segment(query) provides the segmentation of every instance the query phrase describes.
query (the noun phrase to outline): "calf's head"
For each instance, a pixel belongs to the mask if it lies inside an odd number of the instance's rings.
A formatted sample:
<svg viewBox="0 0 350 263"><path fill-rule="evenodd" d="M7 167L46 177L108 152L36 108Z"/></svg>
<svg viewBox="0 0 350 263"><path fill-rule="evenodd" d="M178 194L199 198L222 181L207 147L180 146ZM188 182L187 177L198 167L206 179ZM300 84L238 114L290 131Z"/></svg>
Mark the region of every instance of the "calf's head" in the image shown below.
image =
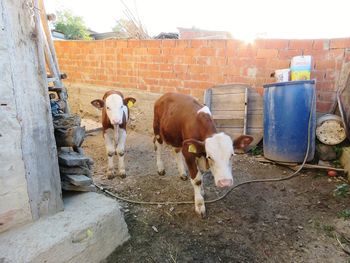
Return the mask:
<svg viewBox="0 0 350 263"><path fill-rule="evenodd" d="M95 107L104 111L108 117L112 125L118 125L122 123L123 121L123 117L125 110L126 106L130 108L136 101L136 98L128 97L124 99L121 95L117 94L111 94L107 96L105 96L103 100L99 99L96 99L90 102Z"/></svg>
<svg viewBox="0 0 350 263"><path fill-rule="evenodd" d="M252 142L253 138L250 136L242 135L236 139L233 143L230 137L223 133L217 133L203 141L199 141L194 139L189 139L184 141L183 146L187 152L196 155L196 157L204 156L208 159L209 167L214 177L216 187L227 187L232 186L233 182L232 171L232 161L234 153L234 148L239 149L244 148Z"/></svg>

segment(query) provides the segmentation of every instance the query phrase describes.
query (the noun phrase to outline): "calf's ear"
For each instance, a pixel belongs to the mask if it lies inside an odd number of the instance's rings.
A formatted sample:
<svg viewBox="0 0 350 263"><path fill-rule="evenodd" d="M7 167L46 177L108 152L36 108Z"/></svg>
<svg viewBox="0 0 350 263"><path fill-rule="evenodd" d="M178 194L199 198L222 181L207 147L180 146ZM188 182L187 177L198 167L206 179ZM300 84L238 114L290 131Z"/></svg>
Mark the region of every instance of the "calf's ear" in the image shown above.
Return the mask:
<svg viewBox="0 0 350 263"><path fill-rule="evenodd" d="M124 100L124 105L127 105L128 108L134 107L133 106L136 101L136 99L132 97L126 97Z"/></svg>
<svg viewBox="0 0 350 263"><path fill-rule="evenodd" d="M254 138L252 136L246 135L242 135L240 136L236 139L234 141L234 149L243 149L249 145L253 140Z"/></svg>
<svg viewBox="0 0 350 263"><path fill-rule="evenodd" d="M193 154L199 156L205 153L205 146L204 142L194 139L188 139L184 141L183 140L183 145L182 147L184 152L186 153Z"/></svg>
<svg viewBox="0 0 350 263"><path fill-rule="evenodd" d="M99 109L102 109L104 107L105 103L103 100L99 99L94 99L96 100L91 101L91 104L95 107Z"/></svg>

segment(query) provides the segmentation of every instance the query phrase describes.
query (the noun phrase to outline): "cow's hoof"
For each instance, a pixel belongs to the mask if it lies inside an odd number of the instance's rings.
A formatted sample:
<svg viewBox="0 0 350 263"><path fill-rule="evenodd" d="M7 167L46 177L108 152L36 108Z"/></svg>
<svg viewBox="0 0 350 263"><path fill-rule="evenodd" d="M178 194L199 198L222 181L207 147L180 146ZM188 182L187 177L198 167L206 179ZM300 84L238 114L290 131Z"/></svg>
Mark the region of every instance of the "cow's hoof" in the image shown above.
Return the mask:
<svg viewBox="0 0 350 263"><path fill-rule="evenodd" d="M107 179L113 179L116 175L115 171L112 171L110 169L107 173Z"/></svg>
<svg viewBox="0 0 350 263"><path fill-rule="evenodd" d="M125 152L120 150L120 151L117 150L115 154L119 156L120 157L124 156Z"/></svg>
<svg viewBox="0 0 350 263"><path fill-rule="evenodd" d="M166 174L165 170L160 170L162 171L158 171L158 175L161 175L162 176Z"/></svg>
<svg viewBox="0 0 350 263"><path fill-rule="evenodd" d="M196 205L195 210L195 211L201 218L205 218L206 216L206 211L204 203L203 205Z"/></svg>
<svg viewBox="0 0 350 263"><path fill-rule="evenodd" d="M120 178L126 178L126 172L120 172L119 175Z"/></svg>
<svg viewBox="0 0 350 263"><path fill-rule="evenodd" d="M185 174L183 174L179 176L181 180L185 181L188 180L188 176Z"/></svg>

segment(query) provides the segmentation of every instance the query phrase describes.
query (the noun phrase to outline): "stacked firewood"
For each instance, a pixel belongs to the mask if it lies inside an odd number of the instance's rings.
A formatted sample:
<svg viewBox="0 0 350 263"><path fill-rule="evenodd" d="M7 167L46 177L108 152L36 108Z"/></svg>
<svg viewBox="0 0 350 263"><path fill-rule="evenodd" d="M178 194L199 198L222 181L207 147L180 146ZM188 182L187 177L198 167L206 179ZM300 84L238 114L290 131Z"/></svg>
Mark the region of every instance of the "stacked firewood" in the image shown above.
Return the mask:
<svg viewBox="0 0 350 263"><path fill-rule="evenodd" d="M92 170L93 160L85 155L81 146L85 137L85 127L81 127L81 120L78 115L66 114L58 114L53 117L54 133L58 150L58 159L62 185L62 190L79 191L90 191L94 190L92 179Z"/></svg>

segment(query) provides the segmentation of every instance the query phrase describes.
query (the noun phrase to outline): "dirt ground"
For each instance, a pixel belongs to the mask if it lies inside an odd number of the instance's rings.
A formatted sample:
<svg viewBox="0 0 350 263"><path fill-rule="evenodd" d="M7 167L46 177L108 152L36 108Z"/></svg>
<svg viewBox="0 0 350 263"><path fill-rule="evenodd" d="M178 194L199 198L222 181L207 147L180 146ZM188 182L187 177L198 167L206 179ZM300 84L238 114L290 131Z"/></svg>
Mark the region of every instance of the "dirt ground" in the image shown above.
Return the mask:
<svg viewBox="0 0 350 263"><path fill-rule="evenodd" d="M277 262L350 262L350 257L344 253L334 237L334 233L340 233L350 237L350 221L336 217L339 211L350 208L349 198L336 197L333 193L336 186L342 183L339 179L326 177L326 172L308 171L289 181L274 183L261 183L242 186L229 194L224 200L211 204L207 204L207 218L201 219L194 213L194 205L137 205L120 202L131 237L129 241L115 251L105 262ZM94 181L104 186L117 194L131 199L149 201L168 201L193 200L193 189L189 181L179 180L174 158L169 148L163 153L167 175L157 176L155 155L151 136L143 133L129 131L127 140L126 165L127 177L108 180L105 175L107 160L101 132L92 133L86 139L83 145L86 153L94 159ZM286 168L257 162L251 155L236 155L233 167L233 175L236 183L257 178L275 178L288 175L291 171ZM207 174L204 181L206 193L205 199L209 200L222 195L225 191L214 188L212 175Z"/></svg>

